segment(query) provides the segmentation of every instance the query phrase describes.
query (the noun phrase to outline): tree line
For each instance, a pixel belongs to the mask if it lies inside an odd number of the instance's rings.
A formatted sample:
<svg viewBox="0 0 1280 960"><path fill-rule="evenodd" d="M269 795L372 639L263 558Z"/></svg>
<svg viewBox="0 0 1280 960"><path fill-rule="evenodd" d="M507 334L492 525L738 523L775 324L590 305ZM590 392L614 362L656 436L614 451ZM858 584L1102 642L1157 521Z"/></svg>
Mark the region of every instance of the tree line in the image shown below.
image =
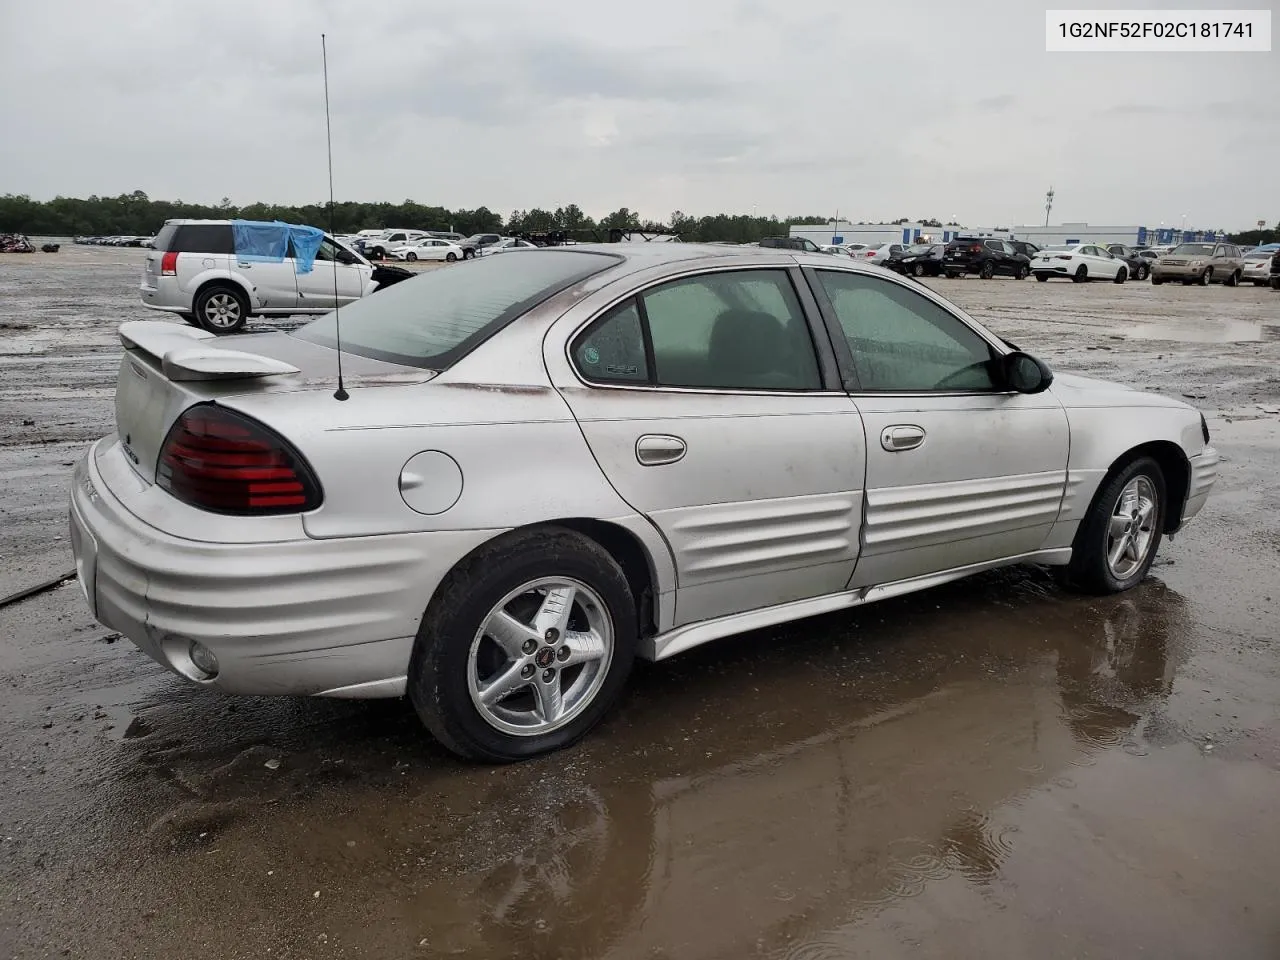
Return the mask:
<svg viewBox="0 0 1280 960"><path fill-rule="evenodd" d="M765 217L723 214L695 217L676 210L665 224L645 219L624 206L596 221L574 203L551 210L538 209L514 210L506 217L483 206L473 209L456 209L420 204L408 199L401 203L340 202L334 205L331 225L327 202L296 206L259 203L237 206L225 198L215 205L152 199L141 190L113 197L57 198L45 202L23 195L6 194L0 198L0 232L45 236L154 235L166 220L175 218L275 220L332 228L338 234L383 227L451 231L467 235L484 232L530 234L556 231L589 234L594 230L606 234L611 228L678 231L686 241L754 242L768 235L786 234L793 223L827 222L826 216Z"/></svg>
<svg viewBox="0 0 1280 960"><path fill-rule="evenodd" d="M625 206L595 221L575 204L549 209L514 210L506 217L483 206L473 209L454 209L420 204L408 199L399 204L350 202L336 203L330 225L328 203L316 203L297 206L255 203L237 207L226 198L214 205L150 199L142 190L114 197L58 198L47 201L32 200L29 196L8 194L0 197L0 233L23 233L35 236L125 235L152 236L168 218L276 220L332 228L337 234L382 227L454 231L466 235L484 232L515 234L532 234L558 231L589 236L594 230L606 235L611 228L677 231L686 241L750 243L772 235L785 235L793 224L830 223L827 215L792 216L784 218L722 213L697 217L676 210L664 224L641 218ZM1246 245L1280 241L1280 222L1273 229L1251 230L1232 235L1232 240ZM898 222L920 222L927 226L944 226L939 220L901 218Z"/></svg>

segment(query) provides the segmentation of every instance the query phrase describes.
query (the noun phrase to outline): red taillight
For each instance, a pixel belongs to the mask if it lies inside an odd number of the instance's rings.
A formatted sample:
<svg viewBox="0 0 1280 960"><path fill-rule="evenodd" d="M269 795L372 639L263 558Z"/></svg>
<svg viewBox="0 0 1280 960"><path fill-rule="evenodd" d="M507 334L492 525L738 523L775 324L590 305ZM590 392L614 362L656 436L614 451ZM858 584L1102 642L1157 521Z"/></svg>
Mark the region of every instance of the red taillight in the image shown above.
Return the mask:
<svg viewBox="0 0 1280 960"><path fill-rule="evenodd" d="M1072 255L1068 254L1058 254L1053 258L1061 260L1068 260L1068 261L1072 259Z"/></svg>
<svg viewBox="0 0 1280 960"><path fill-rule="evenodd" d="M177 251L167 251L163 253L161 260L161 276L176 276L176 267L178 256Z"/></svg>
<svg viewBox="0 0 1280 960"><path fill-rule="evenodd" d="M974 253L980 253L983 249L982 245L978 244L974 244L969 247L969 252Z"/></svg>
<svg viewBox="0 0 1280 960"><path fill-rule="evenodd" d="M303 512L318 507L322 499L319 486L306 462L284 440L259 423L216 405L202 404L186 410L170 430L160 451L156 483L179 500L208 511L225 514L256 515Z"/></svg>
<svg viewBox="0 0 1280 960"><path fill-rule="evenodd" d="M865 251L865 256L870 257L874 257L877 251L874 249L869 249Z"/></svg>

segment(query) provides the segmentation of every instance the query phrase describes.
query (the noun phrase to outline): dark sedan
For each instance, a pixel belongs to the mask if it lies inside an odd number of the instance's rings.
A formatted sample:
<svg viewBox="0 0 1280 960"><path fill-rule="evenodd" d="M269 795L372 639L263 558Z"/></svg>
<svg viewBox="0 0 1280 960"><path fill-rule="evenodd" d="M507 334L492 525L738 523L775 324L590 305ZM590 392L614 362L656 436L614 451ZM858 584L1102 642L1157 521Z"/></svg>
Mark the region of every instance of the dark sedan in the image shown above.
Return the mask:
<svg viewBox="0 0 1280 960"><path fill-rule="evenodd" d="M915 244L883 261L884 266L897 272L917 277L926 276L939 276L943 271L943 259L946 244Z"/></svg>
<svg viewBox="0 0 1280 960"><path fill-rule="evenodd" d="M1152 259L1144 256L1138 251L1123 244L1114 243L1105 245L1105 249L1114 256L1125 261L1128 267L1130 278L1136 281L1143 281L1147 279L1150 273Z"/></svg>

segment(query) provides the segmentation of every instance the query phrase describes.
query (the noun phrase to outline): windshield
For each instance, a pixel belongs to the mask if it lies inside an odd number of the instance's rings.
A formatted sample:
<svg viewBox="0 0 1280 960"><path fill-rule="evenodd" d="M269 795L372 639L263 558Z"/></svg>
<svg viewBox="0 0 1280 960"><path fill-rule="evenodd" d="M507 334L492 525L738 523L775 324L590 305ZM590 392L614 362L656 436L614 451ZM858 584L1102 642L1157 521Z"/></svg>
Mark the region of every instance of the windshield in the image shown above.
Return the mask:
<svg viewBox="0 0 1280 960"><path fill-rule="evenodd" d="M443 270L431 271L380 290L340 310L342 351L387 361L438 370L450 366L512 320L572 284L618 263L618 258L608 254L559 251L533 251L519 258L480 258ZM329 313L300 328L294 335L307 341L336 348L335 313Z"/></svg>
<svg viewBox="0 0 1280 960"><path fill-rule="evenodd" d="M909 247L906 252L909 254L916 255L926 253L933 249L933 246L928 244L916 244Z"/></svg>
<svg viewBox="0 0 1280 960"><path fill-rule="evenodd" d="M1172 252L1181 255L1211 255L1214 249L1214 244L1210 243L1185 243L1177 246Z"/></svg>

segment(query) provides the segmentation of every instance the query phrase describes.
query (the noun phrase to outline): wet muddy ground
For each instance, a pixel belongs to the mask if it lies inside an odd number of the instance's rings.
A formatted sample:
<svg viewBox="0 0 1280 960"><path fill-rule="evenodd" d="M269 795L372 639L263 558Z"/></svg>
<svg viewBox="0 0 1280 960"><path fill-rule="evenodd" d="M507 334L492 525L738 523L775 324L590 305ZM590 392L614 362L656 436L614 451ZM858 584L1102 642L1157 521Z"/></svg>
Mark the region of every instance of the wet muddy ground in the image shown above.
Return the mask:
<svg viewBox="0 0 1280 960"><path fill-rule="evenodd" d="M1227 464L1203 516L1164 547L1148 582L1120 598L1064 595L1041 570L1003 571L909 597L724 641L637 672L620 709L584 744L554 757L501 769L463 765L431 743L406 705L228 698L185 684L89 619L74 583L0 610L0 957L449 957L605 958L1182 957L1280 957L1280 295L1266 289L964 280L929 282L993 328L1058 367L1188 397L1205 411ZM144 315L135 294L141 251L66 247L57 255L0 258L0 596L70 569L64 510L68 463L110 426L118 322Z"/></svg>

